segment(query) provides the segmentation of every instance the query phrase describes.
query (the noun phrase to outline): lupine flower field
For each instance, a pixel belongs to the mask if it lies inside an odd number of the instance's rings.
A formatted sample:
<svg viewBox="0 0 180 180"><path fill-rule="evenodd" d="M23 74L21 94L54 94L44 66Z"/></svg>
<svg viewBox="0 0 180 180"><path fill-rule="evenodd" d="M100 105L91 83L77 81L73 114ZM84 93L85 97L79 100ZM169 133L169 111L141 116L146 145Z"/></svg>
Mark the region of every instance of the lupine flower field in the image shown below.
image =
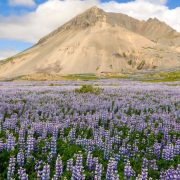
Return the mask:
<svg viewBox="0 0 180 180"><path fill-rule="evenodd" d="M180 180L180 83L176 82L168 83L147 83L121 80L111 80L104 80L81 82L82 81L40 82L0 82L0 180L37 180L102 180L146 180L150 179L173 180ZM83 83L92 85L102 89L101 93L79 93L75 90L80 88Z"/></svg>

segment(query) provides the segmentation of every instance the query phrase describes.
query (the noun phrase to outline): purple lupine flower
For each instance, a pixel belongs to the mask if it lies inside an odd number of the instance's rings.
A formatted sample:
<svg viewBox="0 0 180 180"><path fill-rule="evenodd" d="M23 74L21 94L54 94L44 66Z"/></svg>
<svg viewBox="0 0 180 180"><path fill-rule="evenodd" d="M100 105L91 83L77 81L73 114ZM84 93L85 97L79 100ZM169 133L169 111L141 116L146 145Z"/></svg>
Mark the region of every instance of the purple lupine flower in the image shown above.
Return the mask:
<svg viewBox="0 0 180 180"><path fill-rule="evenodd" d="M20 167L24 166L25 157L24 156L24 152L21 150L20 150L17 155L17 162Z"/></svg>
<svg viewBox="0 0 180 180"><path fill-rule="evenodd" d="M135 173L130 164L130 161L128 160L124 168L124 175L128 180L131 176L132 178L135 174Z"/></svg>
<svg viewBox="0 0 180 180"><path fill-rule="evenodd" d="M4 150L5 146L2 140L0 140L0 152Z"/></svg>
<svg viewBox="0 0 180 180"><path fill-rule="evenodd" d="M6 145L7 151L9 151L14 150L15 146L15 139L13 135L11 134L9 134L8 137Z"/></svg>
<svg viewBox="0 0 180 180"><path fill-rule="evenodd" d="M57 143L55 138L53 137L50 144L51 148L51 154L54 156L56 156L57 152Z"/></svg>
<svg viewBox="0 0 180 180"><path fill-rule="evenodd" d="M142 168L141 173L142 180L147 180L148 178L148 169L146 168Z"/></svg>
<svg viewBox="0 0 180 180"><path fill-rule="evenodd" d="M87 169L90 170L92 169L93 163L93 157L91 153L89 151L88 153L86 163Z"/></svg>
<svg viewBox="0 0 180 180"><path fill-rule="evenodd" d="M117 168L117 160L116 162L114 158L110 158L109 163L108 161L108 166L106 174L106 180L109 180L118 179L119 175L118 177Z"/></svg>
<svg viewBox="0 0 180 180"><path fill-rule="evenodd" d="M15 167L16 159L13 157L11 157L9 161L9 164L7 174L7 180L11 180L12 179L14 175Z"/></svg>
<svg viewBox="0 0 180 180"><path fill-rule="evenodd" d="M50 166L47 164L45 164L42 171L42 175L41 176L42 180L50 180Z"/></svg>
<svg viewBox="0 0 180 180"><path fill-rule="evenodd" d="M18 171L19 179L22 180L28 180L28 175L26 174L26 170L21 167L20 168Z"/></svg>
<svg viewBox="0 0 180 180"><path fill-rule="evenodd" d="M73 159L69 159L67 162L67 166L66 170L72 172L73 168Z"/></svg>
<svg viewBox="0 0 180 180"><path fill-rule="evenodd" d="M174 156L175 156L174 153L174 145L172 144L168 144L170 145L166 145L163 150L162 153L162 158L166 160L173 160Z"/></svg>
<svg viewBox="0 0 180 180"><path fill-rule="evenodd" d="M94 179L101 180L103 169L102 164L96 164L95 167L95 175Z"/></svg>
<svg viewBox="0 0 180 180"><path fill-rule="evenodd" d="M30 155L34 150L35 145L35 141L33 137L30 135L29 135L27 139L27 155L30 156Z"/></svg>
<svg viewBox="0 0 180 180"><path fill-rule="evenodd" d="M54 180L57 180L61 178L63 171L63 167L61 157L59 154L56 161L55 171Z"/></svg>

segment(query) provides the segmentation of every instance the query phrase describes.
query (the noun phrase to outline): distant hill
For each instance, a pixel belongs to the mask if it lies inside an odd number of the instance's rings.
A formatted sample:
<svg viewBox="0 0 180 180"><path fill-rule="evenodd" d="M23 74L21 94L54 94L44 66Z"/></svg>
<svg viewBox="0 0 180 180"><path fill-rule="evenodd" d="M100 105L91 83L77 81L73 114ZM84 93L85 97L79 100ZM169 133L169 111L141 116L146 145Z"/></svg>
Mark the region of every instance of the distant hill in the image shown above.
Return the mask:
<svg viewBox="0 0 180 180"><path fill-rule="evenodd" d="M13 78L21 76L32 76L35 78L36 74L41 75L45 74L56 75L83 74L90 73L94 74L115 73L128 73L139 72L149 70L165 70L180 67L180 34L163 22L152 18L146 21L141 21L120 13L108 13L96 7L93 7L82 14L79 15L40 40L35 46L13 57L3 61L0 61L0 78Z"/></svg>

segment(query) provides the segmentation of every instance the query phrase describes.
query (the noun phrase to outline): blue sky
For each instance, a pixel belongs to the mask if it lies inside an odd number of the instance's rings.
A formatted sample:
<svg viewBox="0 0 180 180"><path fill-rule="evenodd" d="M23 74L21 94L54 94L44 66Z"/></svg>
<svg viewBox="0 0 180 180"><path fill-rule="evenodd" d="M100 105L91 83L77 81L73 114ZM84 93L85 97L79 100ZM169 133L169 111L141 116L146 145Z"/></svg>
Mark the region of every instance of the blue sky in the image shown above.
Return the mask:
<svg viewBox="0 0 180 180"><path fill-rule="evenodd" d="M102 0L99 3L98 0L84 0L87 2L84 3L80 0L75 1L71 1L72 5L69 3L64 1L52 0L48 2L46 0L1 0L0 3L0 59L5 58L28 48L38 41L42 37L61 25L73 17L77 14L82 12L88 7L92 6L93 3L107 11L111 11L124 13L132 16L139 19L146 19L150 17L156 17L170 25L176 30L180 31L180 20L178 20L180 16L180 0L118 0L114 1L106 0ZM21 2L28 2L27 1L31 2L35 1L33 6ZM141 7L142 3L142 12L140 12L139 7ZM46 20L46 14L48 16L47 23ZM123 6L122 7L122 3L127 5ZM143 9L147 9L147 14L145 10ZM150 6L149 10L147 6ZM152 13L152 7L154 10Z"/></svg>
<svg viewBox="0 0 180 180"><path fill-rule="evenodd" d="M178 7L180 7L180 0L168 0L167 2L167 6L171 9ZM115 0L118 2L127 2L132 1L134 0ZM103 0L101 1L107 2L110 0Z"/></svg>
<svg viewBox="0 0 180 180"><path fill-rule="evenodd" d="M0 3L0 15L4 15L6 16L12 14L21 14L31 11L35 10L36 7L27 7L29 8L21 6L20 8L20 6L16 7L9 6L8 0L1 0ZM168 0L167 2L167 6L171 9L178 7L180 7L180 0ZM114 0L120 3L124 3L129 2L134 0ZM36 4L40 4L45 2L47 0L35 0ZM111 0L100 0L103 2L108 2Z"/></svg>

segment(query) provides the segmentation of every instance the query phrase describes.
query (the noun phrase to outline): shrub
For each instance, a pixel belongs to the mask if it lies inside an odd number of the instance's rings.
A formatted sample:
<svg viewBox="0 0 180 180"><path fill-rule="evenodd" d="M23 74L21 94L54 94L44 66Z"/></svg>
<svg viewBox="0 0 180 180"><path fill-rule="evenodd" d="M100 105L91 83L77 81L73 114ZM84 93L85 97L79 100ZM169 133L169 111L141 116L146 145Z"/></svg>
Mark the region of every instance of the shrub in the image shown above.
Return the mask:
<svg viewBox="0 0 180 180"><path fill-rule="evenodd" d="M123 52L123 57L126 58L127 56L125 52Z"/></svg>
<svg viewBox="0 0 180 180"><path fill-rule="evenodd" d="M137 68L138 70L142 70L145 64L145 61L144 60L142 61L141 62L138 66Z"/></svg>
<svg viewBox="0 0 180 180"><path fill-rule="evenodd" d="M102 89L98 87L94 87L91 85L82 85L81 88L76 89L75 92L78 93L89 93L100 94L102 91Z"/></svg>
<svg viewBox="0 0 180 180"><path fill-rule="evenodd" d="M129 60L128 63L130 65L132 65L133 64L133 60Z"/></svg>

